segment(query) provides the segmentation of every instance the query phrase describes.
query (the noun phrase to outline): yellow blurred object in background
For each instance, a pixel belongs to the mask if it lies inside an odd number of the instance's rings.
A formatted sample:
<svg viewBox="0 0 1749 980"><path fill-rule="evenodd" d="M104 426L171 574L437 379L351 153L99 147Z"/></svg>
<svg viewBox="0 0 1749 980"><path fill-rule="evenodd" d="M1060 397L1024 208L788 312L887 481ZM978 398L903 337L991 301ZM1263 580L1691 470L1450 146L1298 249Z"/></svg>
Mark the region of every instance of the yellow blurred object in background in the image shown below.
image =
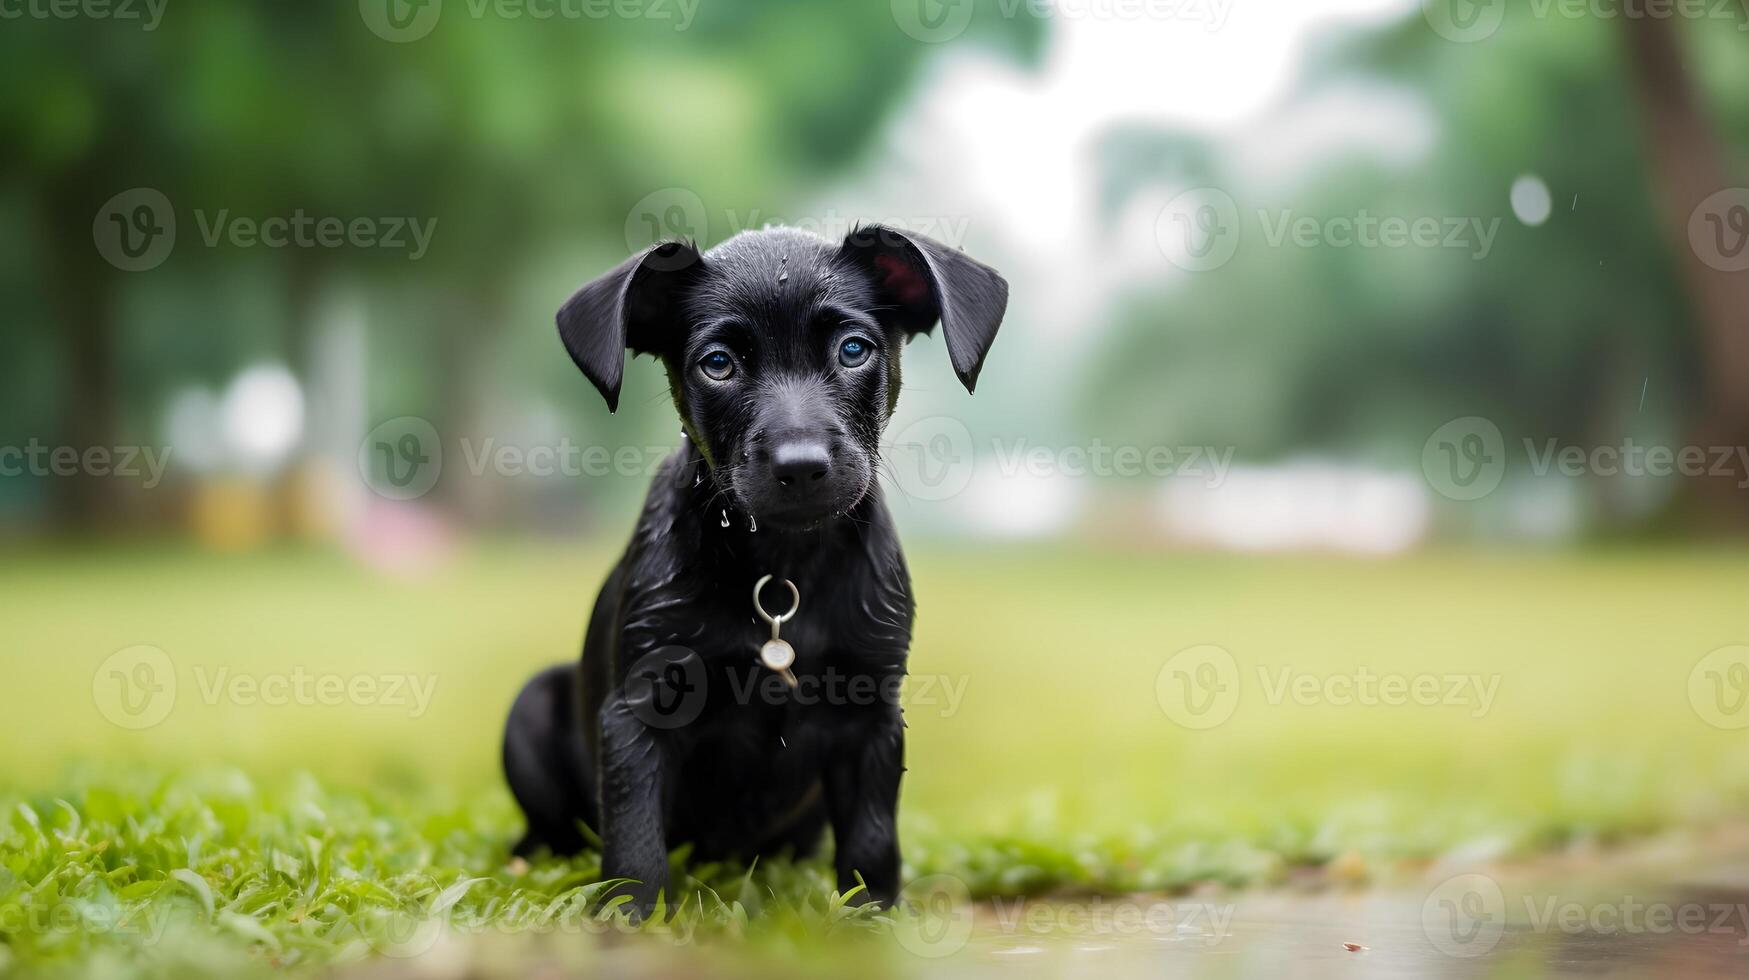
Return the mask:
<svg viewBox="0 0 1749 980"><path fill-rule="evenodd" d="M274 532L273 499L267 488L257 480L232 477L203 482L195 488L190 510L191 528L196 539L204 548L220 551L246 551L261 547Z"/></svg>

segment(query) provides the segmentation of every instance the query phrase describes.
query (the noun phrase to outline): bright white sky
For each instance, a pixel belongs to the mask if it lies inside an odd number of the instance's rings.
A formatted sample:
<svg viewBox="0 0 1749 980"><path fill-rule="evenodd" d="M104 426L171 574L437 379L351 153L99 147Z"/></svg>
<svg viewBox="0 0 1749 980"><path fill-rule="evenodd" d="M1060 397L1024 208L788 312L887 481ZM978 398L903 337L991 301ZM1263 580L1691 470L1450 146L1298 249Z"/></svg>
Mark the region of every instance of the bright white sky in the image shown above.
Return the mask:
<svg viewBox="0 0 1749 980"><path fill-rule="evenodd" d="M1164 131L1199 132L1220 143L1243 178L1281 179L1332 153L1366 150L1403 161L1419 157L1433 142L1433 123L1410 96L1375 85L1350 85L1286 106L1302 71L1309 42L1324 29L1366 29L1418 13L1415 0L1213 0L1185 5L1185 18L1095 16L1084 12L1130 9L1101 0L1066 0L1081 16L1059 13L1048 20L1045 54L1037 71L1017 66L968 45L944 44L909 106L899 113L876 164L831 199L865 215L897 219L921 231L937 221L965 224L966 240L954 242L1039 284L1049 306L1032 308L1047 331L1084 323L1113 284L1143 275L1170 277L1174 271L1154 246L1153 219L1173 188L1160 187L1161 199L1134 202L1138 213L1116 230L1097 224L1096 145L1116 125L1155 125Z"/></svg>
<svg viewBox="0 0 1749 980"><path fill-rule="evenodd" d="M1427 154L1436 139L1436 122L1414 96L1362 78L1299 91L1310 45L1325 30L1369 30L1419 13L1416 0L1211 0L1185 5L1185 18L1113 17L1105 0L1068 0L1049 21L1045 53L1036 71L964 44L943 44L908 106L900 110L871 166L823 198L831 208L924 230L962 229L956 244L1002 270L1013 285L1013 300L1000 342L1002 371L987 371L977 404L968 404L939 358L909 358L906 396L894 425L939 413L965 419L996 411L972 430L1047 433L1060 421L1068 393L1025 380L1053 376L1097 348L1089 333L1105 323L1106 306L1132 283L1167 284L1180 275L1156 245L1155 220L1182 175L1161 174L1160 185L1136 196L1114 223L1099 214L1099 142L1117 125L1201 135L1218 148L1234 181L1247 187L1290 183L1322 162L1362 152L1403 166ZM1039 532L1070 518L1078 486L1071 481L1002 479L986 494L981 480L962 501L1001 533Z"/></svg>

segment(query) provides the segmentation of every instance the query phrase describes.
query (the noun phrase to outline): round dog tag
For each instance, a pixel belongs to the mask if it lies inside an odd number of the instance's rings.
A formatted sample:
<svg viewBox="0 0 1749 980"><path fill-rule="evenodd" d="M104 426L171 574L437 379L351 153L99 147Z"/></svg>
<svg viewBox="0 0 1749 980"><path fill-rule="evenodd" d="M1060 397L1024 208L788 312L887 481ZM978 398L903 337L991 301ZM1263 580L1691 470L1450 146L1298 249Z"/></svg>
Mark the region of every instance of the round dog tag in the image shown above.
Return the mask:
<svg viewBox="0 0 1749 980"><path fill-rule="evenodd" d="M795 652L789 643L781 639L774 639L766 642L761 648L760 657L763 665L775 671L787 670L795 661Z"/></svg>

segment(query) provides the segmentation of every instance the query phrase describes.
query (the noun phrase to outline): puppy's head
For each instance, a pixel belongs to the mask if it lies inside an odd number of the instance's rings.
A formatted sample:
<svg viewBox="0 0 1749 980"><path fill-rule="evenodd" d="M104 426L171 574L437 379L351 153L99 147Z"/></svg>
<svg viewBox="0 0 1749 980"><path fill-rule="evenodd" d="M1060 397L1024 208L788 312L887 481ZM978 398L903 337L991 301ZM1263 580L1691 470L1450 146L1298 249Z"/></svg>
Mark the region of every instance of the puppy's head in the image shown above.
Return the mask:
<svg viewBox="0 0 1749 980"><path fill-rule="evenodd" d="M851 510L873 485L880 435L897 401L901 346L941 322L952 367L971 391L1006 307L1007 284L994 270L927 238L873 225L857 229L839 243L789 228L743 233L702 255L690 244L664 243L638 255L577 291L557 313L559 332L575 363L616 409L626 351L656 355L665 365L677 411L732 506L777 529L807 529Z"/></svg>

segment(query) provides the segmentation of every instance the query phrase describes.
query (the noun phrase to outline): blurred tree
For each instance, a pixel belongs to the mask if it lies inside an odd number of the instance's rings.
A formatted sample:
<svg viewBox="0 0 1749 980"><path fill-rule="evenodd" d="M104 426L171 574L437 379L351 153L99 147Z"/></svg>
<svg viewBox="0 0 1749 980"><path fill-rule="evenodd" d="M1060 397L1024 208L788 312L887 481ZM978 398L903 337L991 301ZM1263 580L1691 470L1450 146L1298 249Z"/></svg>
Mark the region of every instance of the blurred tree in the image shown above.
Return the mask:
<svg viewBox="0 0 1749 980"><path fill-rule="evenodd" d="M1650 160L1666 243L1682 273L1692 314L1699 322L1707 391L1695 427L1695 441L1701 445L1749 445L1749 274L1722 270L1702 261L1691 238L1691 228L1706 200L1739 184L1725 167L1725 155L1700 89L1688 70L1680 24L1667 17L1622 18L1622 37L1638 95L1646 152ZM1737 475L1699 480L1696 485L1712 488L1707 499L1742 520L1749 519ZM1749 235L1749 227L1732 227L1732 216L1749 223L1749 194L1698 218L1719 220L1718 235Z"/></svg>
<svg viewBox="0 0 1749 980"><path fill-rule="evenodd" d="M680 187L737 216L783 213L810 182L856 158L931 51L901 32L886 4L823 4L798 0L698 4L696 22L678 22L679 4L639 7L640 16L546 18L519 4L450 3L427 37L395 44L369 30L356 0L289 5L188 0L168 6L154 31L124 20L11 19L0 39L0 135L13 150L0 165L6 201L20 202L0 235L42 267L39 282L26 282L16 323L49 341L58 373L49 404L31 411L62 445L97 446L149 434L124 406L156 411L166 390L188 380L187 356L229 362L248 353L229 341L228 320L247 308L252 333L267 325L270 351L302 368L321 297L338 281L369 290L383 354L371 363L376 378L415 366L418 379L394 413L426 414L448 432L468 431L507 325L564 361L549 320L563 293L540 299L541 318L524 322L522 292L551 289L549 256L575 258L578 280L631 248L622 231L634 203L657 188ZM436 219L431 251L416 262L387 249L294 247L271 251L204 241L220 211L232 218L308 217ZM180 219L175 255L150 273L122 273L93 247L93 216L115 193L138 186L162 191ZM55 498L66 526L89 528L114 509L113 481L83 480ZM984 15L966 36L1027 49L1038 41L1036 23ZM163 331L124 372L119 342L124 321ZM271 303L228 305L235 290L256 290L273 282ZM36 362L20 359L0 367L13 374Z"/></svg>
<svg viewBox="0 0 1749 980"><path fill-rule="evenodd" d="M1480 414L1497 422L1510 444L1619 445L1626 434L1679 440L1709 407L1694 395L1704 371L1725 387L1749 365L1743 354L1744 279L1711 283L1718 323L1698 325L1679 270L1693 266L1685 225L1697 195L1660 209L1653 173L1676 137L1657 123L1650 140L1634 127L1638 75L1624 65L1615 26L1605 19L1515 18L1485 42L1454 45L1413 16L1393 29L1327 46L1283 115L1336 91L1394 86L1418 98L1437 134L1425 157L1406 163L1359 150L1300 164L1286 181L1263 185L1240 178L1220 143L1179 136L1130 134L1112 152L1174 188L1208 185L1229 189L1239 208L1242 234L1234 258L1216 270L1170 274L1162 288L1139 290L1122 308L1123 325L1100 361L1085 401L1090 425L1126 429L1117 436L1150 444L1236 446L1241 459L1268 460L1301 450L1414 468L1428 434L1451 417ZM1499 224L1490 249L1302 247L1267 241L1262 221L1358 216L1454 219ZM1508 192L1525 175L1551 189L1550 214L1528 222L1515 215ZM1692 45L1679 61L1704 67L1715 59L1742 66L1741 49ZM1710 173L1689 176L1690 195L1729 186L1712 153L1692 139L1683 145L1716 161ZM1596 503L1606 520L1643 521L1643 510L1604 497ZM1113 175L1121 197L1149 186L1147 175ZM1695 33L1735 35L1735 23L1706 22ZM1741 406L1745 386L1737 381L1722 406ZM1635 26L1666 20L1622 18Z"/></svg>

